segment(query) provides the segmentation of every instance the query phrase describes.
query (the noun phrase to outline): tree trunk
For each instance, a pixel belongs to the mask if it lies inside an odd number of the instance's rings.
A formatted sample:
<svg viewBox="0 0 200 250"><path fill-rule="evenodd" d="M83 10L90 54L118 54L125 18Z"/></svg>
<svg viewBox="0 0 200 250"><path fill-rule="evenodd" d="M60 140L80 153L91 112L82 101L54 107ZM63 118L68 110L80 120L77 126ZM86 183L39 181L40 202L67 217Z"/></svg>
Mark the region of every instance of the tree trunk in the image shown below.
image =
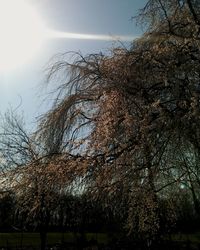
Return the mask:
<svg viewBox="0 0 200 250"><path fill-rule="evenodd" d="M47 233L46 230L41 230L40 233L40 238L41 246L41 250L45 250L46 248Z"/></svg>
<svg viewBox="0 0 200 250"><path fill-rule="evenodd" d="M190 189L191 191L194 204L195 212L196 212L199 217L200 215L200 204L196 194L195 189L193 184L193 180L192 180L190 172L188 168L187 163L186 166L187 170L190 183Z"/></svg>

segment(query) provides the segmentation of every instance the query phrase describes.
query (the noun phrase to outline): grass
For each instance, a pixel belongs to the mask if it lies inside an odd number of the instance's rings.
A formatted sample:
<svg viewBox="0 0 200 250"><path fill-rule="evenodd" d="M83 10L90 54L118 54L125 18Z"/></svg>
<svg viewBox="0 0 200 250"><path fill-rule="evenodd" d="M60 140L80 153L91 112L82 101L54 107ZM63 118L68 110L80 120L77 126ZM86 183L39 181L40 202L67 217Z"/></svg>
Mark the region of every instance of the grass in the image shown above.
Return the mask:
<svg viewBox="0 0 200 250"><path fill-rule="evenodd" d="M0 247L14 247L27 246L38 247L40 244L40 237L39 233L0 233ZM68 233L48 233L47 236L47 244L50 245L57 244L63 242L71 243L76 241L77 237L81 236L77 234L76 235L70 232L66 232ZM94 239L98 241L98 243L107 243L108 241L108 237L106 234L102 233L96 233L98 234L92 233L86 233L85 236L87 240L91 240Z"/></svg>
<svg viewBox="0 0 200 250"><path fill-rule="evenodd" d="M40 237L39 233L29 233L25 232L27 233L0 233L0 248L3 247L28 247L39 248L40 244ZM60 233L58 232L52 232L47 234L47 245L51 245L58 244L63 242L67 243L71 243L76 242L78 237L80 237L80 234L75 234L71 232ZM175 234L171 236L171 238L172 242L176 242L181 244L185 244L185 242L190 241L190 242L192 246L196 246L200 245L200 232L195 232L197 233L186 234L180 233L182 234ZM85 236L88 241L93 239L94 240L95 240L99 243L103 243L105 244L109 242L111 235L109 238L108 234L104 233L86 233Z"/></svg>
<svg viewBox="0 0 200 250"><path fill-rule="evenodd" d="M39 234L35 233L0 233L0 245L1 247L10 246L38 246L40 243Z"/></svg>
<svg viewBox="0 0 200 250"><path fill-rule="evenodd" d="M189 241L196 244L200 244L200 232L194 232L196 233L192 233L184 234L185 233L177 234L173 235L172 238L173 241Z"/></svg>

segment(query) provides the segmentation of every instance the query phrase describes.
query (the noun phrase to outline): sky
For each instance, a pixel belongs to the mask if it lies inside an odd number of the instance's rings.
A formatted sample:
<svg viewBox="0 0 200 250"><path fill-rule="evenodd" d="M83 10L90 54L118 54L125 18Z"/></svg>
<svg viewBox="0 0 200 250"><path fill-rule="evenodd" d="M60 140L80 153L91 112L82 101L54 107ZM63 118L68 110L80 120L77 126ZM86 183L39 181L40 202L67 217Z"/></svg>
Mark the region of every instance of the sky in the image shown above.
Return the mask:
<svg viewBox="0 0 200 250"><path fill-rule="evenodd" d="M9 29L13 35L9 39L13 41L8 43L5 39L6 45L2 45L0 40L0 58L3 57L1 53L5 54L15 48L13 43L21 42L20 38L20 32L15 32L17 19L22 15L22 21L18 23L18 27L27 23L31 28L22 31L21 37L25 40L25 35L30 38L33 44L26 50L22 42L22 48L25 52L19 51L17 57L19 63L15 62L15 69L0 70L0 111L2 114L11 108L19 113L23 113L27 126L32 129L35 125L36 118L49 109L50 101L46 102L42 101L47 97L47 90L44 86L46 74L46 69L49 61L54 55L70 51L80 51L83 55L100 52L107 53L110 48L120 45L115 41L108 41L106 37L115 37L119 35L129 37L136 37L142 34L141 28L136 26L135 22L130 18L137 14L139 9L143 7L146 1L144 0L26 0L31 6L40 18L46 29L51 30L53 35L48 37L42 44L36 52L34 52L34 46L42 33L34 34L35 22L31 23L27 21L28 17L24 16L19 13L24 9L23 4L19 9L8 7L9 12L17 10L19 15L12 14L12 20L5 21L0 19L0 33L0 38L4 36L5 32ZM90 34L93 39L69 38L69 33L78 34ZM20 65L20 60L22 56L31 51L35 53L24 64ZM103 34L106 40L96 40L94 36L96 34L98 39ZM2 5L6 0L0 0L0 10ZM17 3L22 0L8 0ZM125 42L126 46L130 43ZM68 35L64 36L66 31Z"/></svg>

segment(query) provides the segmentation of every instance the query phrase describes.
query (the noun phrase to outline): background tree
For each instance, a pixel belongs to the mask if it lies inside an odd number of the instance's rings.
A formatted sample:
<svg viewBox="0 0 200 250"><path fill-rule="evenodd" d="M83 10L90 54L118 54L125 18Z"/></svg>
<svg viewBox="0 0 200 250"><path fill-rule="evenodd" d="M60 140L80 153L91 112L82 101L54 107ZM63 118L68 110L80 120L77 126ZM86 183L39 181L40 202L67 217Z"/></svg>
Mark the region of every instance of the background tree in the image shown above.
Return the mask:
<svg viewBox="0 0 200 250"><path fill-rule="evenodd" d="M1 130L0 142L1 164L2 175L1 173L2 180L1 184L3 192L13 192L15 195L16 204L15 209L18 215L18 218L23 218L21 225L23 228L27 227L27 229L37 230L40 232L41 240L41 249L45 249L46 243L46 235L54 209L58 206L59 200L59 196L63 193L69 192L70 188L69 183L71 183L73 179L67 169L63 168L63 165L74 161L72 156L66 155L62 158L57 159L55 155L49 155L43 144L38 141L36 133L28 134L25 129L22 118L11 112L5 114Z"/></svg>

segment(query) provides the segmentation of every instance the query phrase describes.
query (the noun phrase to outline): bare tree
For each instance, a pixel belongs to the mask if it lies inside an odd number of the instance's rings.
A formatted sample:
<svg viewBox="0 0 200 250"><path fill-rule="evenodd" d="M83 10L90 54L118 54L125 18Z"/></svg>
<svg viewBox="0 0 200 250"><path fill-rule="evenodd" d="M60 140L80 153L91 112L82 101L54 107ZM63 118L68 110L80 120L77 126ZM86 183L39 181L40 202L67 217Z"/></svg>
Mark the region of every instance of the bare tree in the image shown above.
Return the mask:
<svg viewBox="0 0 200 250"><path fill-rule="evenodd" d="M55 155L48 155L43 143L38 141L37 135L36 133L30 134L25 130L22 118L18 116L13 112L11 111L6 113L3 119L3 123L1 128L0 141L1 165L1 188L5 191L11 191L15 194L16 202L16 208L18 212L23 218L23 225L27 224L32 225L32 228L40 231L41 241L41 249L45 249L46 245L46 237L52 213L58 204L60 195L71 191L74 174L70 173L67 169L63 168L63 165L72 164L76 161L72 156L68 155L59 158Z"/></svg>

